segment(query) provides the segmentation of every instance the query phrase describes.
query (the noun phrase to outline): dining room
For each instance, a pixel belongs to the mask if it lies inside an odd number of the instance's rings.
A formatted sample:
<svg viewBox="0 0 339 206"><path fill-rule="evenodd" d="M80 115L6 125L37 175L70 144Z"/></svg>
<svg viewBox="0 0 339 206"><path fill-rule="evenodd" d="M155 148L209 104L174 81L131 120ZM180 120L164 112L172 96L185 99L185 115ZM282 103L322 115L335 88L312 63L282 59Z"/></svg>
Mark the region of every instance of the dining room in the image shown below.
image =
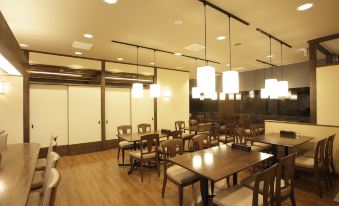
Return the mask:
<svg viewBox="0 0 339 206"><path fill-rule="evenodd" d="M336 95L339 87L339 32L337 8L339 4L336 0L320 1L273 1L159 0L138 1L124 0L98 0L88 1L0 0L0 205L78 206L95 205L186 205L255 206L262 205L339 206L339 99Z"/></svg>

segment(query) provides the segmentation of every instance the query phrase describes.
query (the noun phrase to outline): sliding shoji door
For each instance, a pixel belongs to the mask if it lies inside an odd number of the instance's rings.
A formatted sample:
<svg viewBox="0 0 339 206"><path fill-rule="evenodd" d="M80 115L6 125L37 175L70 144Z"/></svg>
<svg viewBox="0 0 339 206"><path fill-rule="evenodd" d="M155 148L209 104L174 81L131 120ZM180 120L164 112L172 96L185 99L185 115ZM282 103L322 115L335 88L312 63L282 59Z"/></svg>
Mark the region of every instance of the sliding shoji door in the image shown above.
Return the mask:
<svg viewBox="0 0 339 206"><path fill-rule="evenodd" d="M58 135L58 140L57 138L58 145L68 145L68 98L67 100L68 93L67 86L36 85L31 85L30 88L30 142L35 143L39 143L43 147L48 147L51 135Z"/></svg>
<svg viewBox="0 0 339 206"><path fill-rule="evenodd" d="M105 101L106 99L105 105L106 109L105 113L106 119L106 138L107 140L112 139L116 139L117 131L117 126L122 125L130 125L131 123L131 115L130 108L131 110L130 97L130 88L112 88L106 87L105 94L106 94Z"/></svg>
<svg viewBox="0 0 339 206"><path fill-rule="evenodd" d="M144 96L141 98L135 98L131 97L131 109L132 123L132 127L133 131L137 131L137 125L143 123L147 123L152 125L152 130L154 130L154 99L149 96L149 89L144 89Z"/></svg>
<svg viewBox="0 0 339 206"><path fill-rule="evenodd" d="M75 144L93 142L101 141L101 104L100 87L71 86L69 86L69 94L68 98L69 104L69 144Z"/></svg>

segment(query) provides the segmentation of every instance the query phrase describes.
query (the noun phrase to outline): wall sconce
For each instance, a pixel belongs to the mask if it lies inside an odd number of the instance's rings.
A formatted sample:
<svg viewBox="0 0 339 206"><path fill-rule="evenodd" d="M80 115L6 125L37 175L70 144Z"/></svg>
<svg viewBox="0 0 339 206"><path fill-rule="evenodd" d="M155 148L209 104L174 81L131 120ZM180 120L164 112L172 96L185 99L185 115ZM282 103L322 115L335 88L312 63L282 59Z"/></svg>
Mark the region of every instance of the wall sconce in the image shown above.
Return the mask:
<svg viewBox="0 0 339 206"><path fill-rule="evenodd" d="M0 81L0 94L5 94L5 82Z"/></svg>
<svg viewBox="0 0 339 206"><path fill-rule="evenodd" d="M164 88L163 91L163 96L166 97L171 97L172 94L170 89L168 88Z"/></svg>

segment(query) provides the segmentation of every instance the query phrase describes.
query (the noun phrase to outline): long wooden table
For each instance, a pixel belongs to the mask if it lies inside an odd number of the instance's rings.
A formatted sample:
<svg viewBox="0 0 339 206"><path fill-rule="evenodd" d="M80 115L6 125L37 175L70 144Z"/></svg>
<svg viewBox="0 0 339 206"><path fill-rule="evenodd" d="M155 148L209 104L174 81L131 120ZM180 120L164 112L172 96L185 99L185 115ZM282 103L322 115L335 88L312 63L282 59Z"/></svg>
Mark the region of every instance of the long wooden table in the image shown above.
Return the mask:
<svg viewBox="0 0 339 206"><path fill-rule="evenodd" d="M0 152L2 156L2 159L0 167L0 205L21 206L27 205L26 204L29 194L39 152L40 146L39 144L10 144L5 147L0 147Z"/></svg>
<svg viewBox="0 0 339 206"><path fill-rule="evenodd" d="M290 137L283 137L278 133L270 133L262 135L252 138L252 141L264 143L272 145L272 151L274 155L273 159L273 163L275 163L277 159L278 147L279 146L285 147L284 148L284 152L286 157L288 154L288 148L293 148L305 143L313 139L313 137L302 136Z"/></svg>
<svg viewBox="0 0 339 206"><path fill-rule="evenodd" d="M263 153L251 151L252 152L246 152L236 149L232 149L230 146L222 145L211 148L191 153L187 153L183 155L174 157L170 159L170 161L199 175L200 179L201 195L202 195L203 205L208 205L208 200L209 196L208 191L208 180L217 181L233 175L233 184L237 184L237 173L272 157L272 155L270 154Z"/></svg>

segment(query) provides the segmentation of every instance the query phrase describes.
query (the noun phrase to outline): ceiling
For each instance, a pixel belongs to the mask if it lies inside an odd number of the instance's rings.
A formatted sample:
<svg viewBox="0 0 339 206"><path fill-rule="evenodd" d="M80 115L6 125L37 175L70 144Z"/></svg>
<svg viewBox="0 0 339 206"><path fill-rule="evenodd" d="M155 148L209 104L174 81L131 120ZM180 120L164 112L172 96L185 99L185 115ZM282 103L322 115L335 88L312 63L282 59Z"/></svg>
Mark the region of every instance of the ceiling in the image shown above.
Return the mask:
<svg viewBox="0 0 339 206"><path fill-rule="evenodd" d="M109 5L100 0L85 1L81 0L48 0L0 0L0 8L19 43L29 44L28 49L74 55L74 51L81 51L84 57L88 57L112 60L122 57L125 62L136 63L136 48L111 43L111 40L117 40L204 58L204 50L196 52L183 49L187 46L195 43L204 45L204 27L203 4L196 0L146 0L142 1L120 0L116 5ZM255 59L269 61L269 39L255 30L257 27L277 37L293 46L292 48L283 47L283 64L289 64L307 61L308 57L304 56L303 49L307 47L307 41L313 39L339 32L338 14L339 0L309 0L314 3L314 7L304 12L297 12L296 7L306 2L302 0L286 0L282 1L262 0L211 0L209 1L249 22L251 26L247 26L235 20L231 20L231 43L242 42L241 46L232 46L232 67L237 70L244 71L265 67ZM229 62L228 45L228 20L226 16L207 6L207 58L221 63L220 65L214 64L218 72L226 71ZM191 78L195 76L196 66L204 63L192 59L158 52L155 61L158 66L190 71ZM153 60L153 51L140 49L139 56L139 63L149 65ZM280 65L280 44L272 40L272 63ZM93 47L88 51L71 48L73 41L92 43ZM82 36L86 32L94 35L94 39L87 39ZM221 41L215 40L218 35L226 35L226 40ZM177 20L183 21L182 25L173 24Z"/></svg>

